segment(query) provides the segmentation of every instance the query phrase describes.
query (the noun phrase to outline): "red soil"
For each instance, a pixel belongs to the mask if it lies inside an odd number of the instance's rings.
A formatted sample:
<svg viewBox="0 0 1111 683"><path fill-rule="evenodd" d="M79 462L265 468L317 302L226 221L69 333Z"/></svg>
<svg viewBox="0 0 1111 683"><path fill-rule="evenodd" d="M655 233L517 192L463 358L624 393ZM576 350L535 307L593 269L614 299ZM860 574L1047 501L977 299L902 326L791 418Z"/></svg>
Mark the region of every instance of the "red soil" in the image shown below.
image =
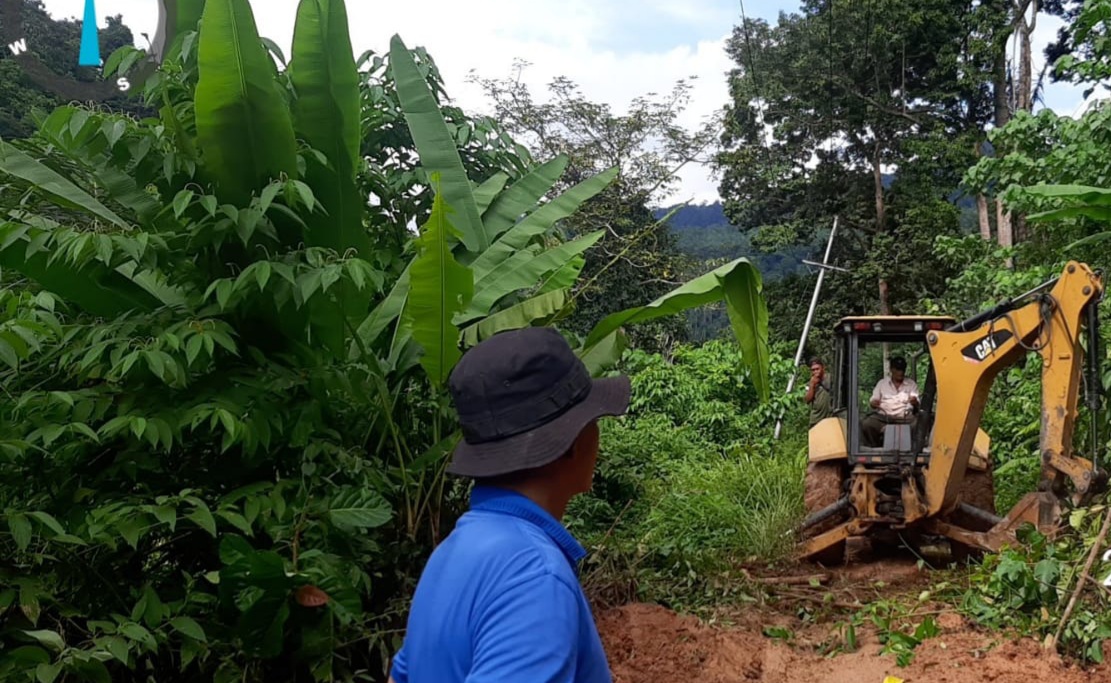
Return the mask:
<svg viewBox="0 0 1111 683"><path fill-rule="evenodd" d="M791 607L764 603L746 607L729 616L730 625L710 625L656 605L631 604L599 612L597 621L616 683L674 683L681 680L705 683L883 683L888 675L908 683L1111 683L1111 664L1086 669L1045 650L1040 643L1029 639L1009 640L1003 635L979 629L954 612L934 614L941 633L920 643L909 666L899 667L893 654L883 654L874 632L857 631L858 648L853 652L828 655L823 647L835 634L836 618L822 623L800 623ZM826 588L839 602L868 601L898 591L914 595L929 585L929 578L916 571L914 564L885 562L834 571ZM789 643L763 635L765 626L785 627L794 635Z"/></svg>
<svg viewBox="0 0 1111 683"><path fill-rule="evenodd" d="M996 635L979 632L954 613L939 617L941 634L920 644L910 665L900 669L892 655L880 655L881 646L867 635L862 635L858 651L827 657L800 637L792 645L763 636L759 628L741 626L721 627L706 626L693 617L680 615L656 605L633 604L603 612L597 619L616 683L673 683L677 681L698 681L706 683L748 683L753 681L772 683L818 682L823 683L883 683L888 675L909 683L928 682L933 683L1052 683L1111 682L1111 669L1105 665L1086 671L1042 650L1041 644L1027 639L1010 642Z"/></svg>

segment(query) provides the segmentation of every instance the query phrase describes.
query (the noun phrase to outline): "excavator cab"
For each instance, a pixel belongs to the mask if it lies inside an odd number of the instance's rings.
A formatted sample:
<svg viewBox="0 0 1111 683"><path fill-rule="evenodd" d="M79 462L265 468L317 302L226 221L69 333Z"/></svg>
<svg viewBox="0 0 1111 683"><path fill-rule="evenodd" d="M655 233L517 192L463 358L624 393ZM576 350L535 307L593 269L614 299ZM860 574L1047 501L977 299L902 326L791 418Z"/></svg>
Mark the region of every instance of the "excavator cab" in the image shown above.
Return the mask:
<svg viewBox="0 0 1111 683"><path fill-rule="evenodd" d="M845 457L849 462L873 465L924 466L928 463L937 394L936 376L932 369L927 336L930 331L942 330L958 323L954 318L942 316L870 316L842 318L833 330L838 344L832 369L834 413L841 423L817 424L810 432L811 462ZM888 359L901 358L905 360L907 385L914 388L920 404L906 415L894 416L872 407L870 401L876 384L890 374ZM990 438L980 429L974 446L973 467L985 469Z"/></svg>
<svg viewBox="0 0 1111 683"><path fill-rule="evenodd" d="M1093 414L1100 407L1097 305L1103 293L1102 276L1081 263L1069 262L1060 276L964 321L942 316L859 316L840 319L835 330L836 350L830 370L833 414L810 427L805 499L808 515L800 527L802 556L828 564L842 562L846 545L863 541L871 547L908 545L921 551L945 548L957 557L976 551L994 551L1015 540L1018 526L1028 523L1051 535L1061 517L1062 505L1081 504L1106 486L1107 474L1099 465L1094 417L1092 459L1077 456L1072 445L1080 385L1090 387L1086 395ZM992 383L999 372L1022 359L1029 352L1042 358L1042 475L1038 490L1028 494L1004 517L996 516L989 439L979 425ZM888 360L896 356L906 360L904 387L912 387L918 405L891 418L889 405L881 416L870 404L874 385L888 375Z"/></svg>

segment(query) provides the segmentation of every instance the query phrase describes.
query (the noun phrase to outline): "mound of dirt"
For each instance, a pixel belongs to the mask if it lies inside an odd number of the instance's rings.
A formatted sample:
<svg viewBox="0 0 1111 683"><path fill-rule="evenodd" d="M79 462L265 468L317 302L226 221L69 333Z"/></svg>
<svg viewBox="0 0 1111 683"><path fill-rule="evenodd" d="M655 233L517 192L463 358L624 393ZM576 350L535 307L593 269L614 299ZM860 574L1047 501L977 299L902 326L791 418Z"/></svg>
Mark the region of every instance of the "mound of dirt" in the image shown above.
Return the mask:
<svg viewBox="0 0 1111 683"><path fill-rule="evenodd" d="M881 645L864 636L858 651L826 657L802 636L793 646L763 636L759 627L751 625L726 628L706 626L693 617L680 615L656 605L632 604L599 613L598 626L607 651L615 683L669 683L692 680L708 683L747 683L755 681L771 683L882 683L887 675L912 683L1022 683L1041 682L1068 683L1111 682L1111 668L1103 666L1087 671L1044 652L1039 643L1028 640L1009 642L996 635L978 632L953 613L940 617L941 634L922 643L909 667L899 668L893 656L880 654ZM758 624L760 615L749 615L746 624Z"/></svg>

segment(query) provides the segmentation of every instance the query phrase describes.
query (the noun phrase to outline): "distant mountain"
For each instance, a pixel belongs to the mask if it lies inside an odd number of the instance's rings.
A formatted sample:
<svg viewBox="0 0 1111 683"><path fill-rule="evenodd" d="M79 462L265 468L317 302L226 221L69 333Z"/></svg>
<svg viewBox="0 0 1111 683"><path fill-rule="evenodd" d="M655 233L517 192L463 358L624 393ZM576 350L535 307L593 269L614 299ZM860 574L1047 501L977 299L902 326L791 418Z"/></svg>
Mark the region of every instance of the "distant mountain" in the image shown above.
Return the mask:
<svg viewBox="0 0 1111 683"><path fill-rule="evenodd" d="M677 210L668 223L676 239L679 250L695 262L686 277L694 277L709 271L712 262L717 263L743 257L749 258L760 272L764 281L768 282L795 272L806 272L807 268L801 261L809 255L810 248L805 246L793 247L771 254L759 252L752 247L749 236L728 221L720 201L711 204L687 205ZM729 320L722 306L716 305L688 312L688 328L692 341L699 342L730 334ZM671 207L654 210L655 218L660 219L667 215Z"/></svg>
<svg viewBox="0 0 1111 683"><path fill-rule="evenodd" d="M752 247L749 236L731 224L725 216L722 202L685 206L679 209L669 221L672 231L676 236L679 249L687 256L699 261L724 260L746 257L751 258L766 280L807 269L800 259L807 257L810 248L805 246L793 247L774 253L759 253ZM672 207L654 210L657 219L665 217Z"/></svg>
<svg viewBox="0 0 1111 683"><path fill-rule="evenodd" d="M694 228L702 228L730 224L725 216L722 202L716 202L711 204L695 205L688 205L682 208L673 216L669 222L674 231L679 231ZM655 210L655 215L657 219L664 217L673 207Z"/></svg>

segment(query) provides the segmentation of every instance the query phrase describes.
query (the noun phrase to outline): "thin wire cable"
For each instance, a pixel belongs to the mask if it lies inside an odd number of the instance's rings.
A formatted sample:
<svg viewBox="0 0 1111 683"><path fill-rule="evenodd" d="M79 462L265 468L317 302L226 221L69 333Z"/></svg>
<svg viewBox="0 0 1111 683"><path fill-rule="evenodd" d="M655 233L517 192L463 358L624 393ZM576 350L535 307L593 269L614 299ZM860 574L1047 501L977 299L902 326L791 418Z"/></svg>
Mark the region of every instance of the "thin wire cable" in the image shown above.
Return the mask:
<svg viewBox="0 0 1111 683"><path fill-rule="evenodd" d="M742 21L742 29L745 41L745 48L749 55L748 64L748 68L752 78L757 101L762 102L760 83L756 67L754 54L752 50L751 39L749 32L747 17L744 6L744 0L739 0L740 9Z"/></svg>

